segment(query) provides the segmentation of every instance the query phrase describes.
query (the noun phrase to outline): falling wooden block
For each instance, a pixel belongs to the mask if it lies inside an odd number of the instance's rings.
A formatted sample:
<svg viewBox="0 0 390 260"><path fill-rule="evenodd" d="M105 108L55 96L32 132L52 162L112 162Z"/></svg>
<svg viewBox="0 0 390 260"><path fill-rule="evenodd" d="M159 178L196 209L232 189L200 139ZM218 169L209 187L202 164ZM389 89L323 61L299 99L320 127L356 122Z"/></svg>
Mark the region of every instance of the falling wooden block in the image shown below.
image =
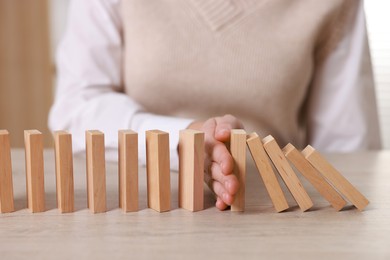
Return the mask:
<svg viewBox="0 0 390 260"><path fill-rule="evenodd" d="M179 152L179 207L192 211L198 211L203 210L204 205L204 133L196 130L187 129L180 131Z"/></svg>
<svg viewBox="0 0 390 260"><path fill-rule="evenodd" d="M308 145L302 152L303 155L329 182L343 195L354 205L361 211L369 204L369 201L344 177L318 152L312 146Z"/></svg>
<svg viewBox="0 0 390 260"><path fill-rule="evenodd" d="M9 135L8 130L0 130L0 213L8 213L14 211L14 204L13 185L12 174L11 153Z"/></svg>
<svg viewBox="0 0 390 260"><path fill-rule="evenodd" d="M283 211L289 208L288 204L285 197L280 185L274 172L272 166L264 149L262 142L259 136L255 133L253 133L248 136L247 140L247 144L253 159L270 197L277 212Z"/></svg>
<svg viewBox="0 0 390 260"><path fill-rule="evenodd" d="M234 163L234 167L233 174L237 177L239 185L239 189L235 196L233 203L231 206L231 211L245 211L245 189L246 167L246 134L245 130L241 129L231 129L230 150L231 154L233 158Z"/></svg>
<svg viewBox="0 0 390 260"><path fill-rule="evenodd" d="M309 209L313 206L312 201L300 182L283 153L276 141L271 135L269 135L263 139L263 145L270 158L275 166L286 185L289 190L303 212Z"/></svg>
<svg viewBox="0 0 390 260"><path fill-rule="evenodd" d="M45 211L45 202L44 179L44 170L43 147L43 137L42 133L37 130L24 130L25 148L26 171L27 193L27 197L28 207L33 213Z"/></svg>
<svg viewBox="0 0 390 260"><path fill-rule="evenodd" d="M119 176L118 175L119 183L119 205L121 209L125 212L133 212L138 211L138 135L136 132L129 130L120 130L118 133L118 156L119 160L118 164Z"/></svg>
<svg viewBox="0 0 390 260"><path fill-rule="evenodd" d="M305 158L292 144L288 144L282 149L285 155L294 166L317 190L335 209L339 211L346 205L346 201L340 195L322 176Z"/></svg>
<svg viewBox="0 0 390 260"><path fill-rule="evenodd" d="M69 213L74 211L74 191L73 168L72 141L72 137L71 134L65 131L54 131L55 151L56 177L57 203L59 209L61 213Z"/></svg>
<svg viewBox="0 0 390 260"><path fill-rule="evenodd" d="M146 147L147 181L148 207L160 212L169 211L171 207L170 175L170 167L169 144L169 134L159 130L150 130L146 132Z"/></svg>
<svg viewBox="0 0 390 260"><path fill-rule="evenodd" d="M88 206L93 213L101 213L106 211L106 179L105 158L104 135L102 132L95 130L86 131L86 140L87 182L87 188Z"/></svg>

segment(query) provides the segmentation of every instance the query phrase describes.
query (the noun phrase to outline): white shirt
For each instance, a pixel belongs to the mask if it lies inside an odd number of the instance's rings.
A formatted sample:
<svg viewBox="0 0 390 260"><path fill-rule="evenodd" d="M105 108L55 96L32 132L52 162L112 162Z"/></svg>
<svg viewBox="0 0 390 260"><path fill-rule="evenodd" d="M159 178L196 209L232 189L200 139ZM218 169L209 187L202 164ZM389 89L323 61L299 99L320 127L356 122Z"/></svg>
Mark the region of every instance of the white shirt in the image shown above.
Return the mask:
<svg viewBox="0 0 390 260"><path fill-rule="evenodd" d="M73 148L75 153L83 152L85 148L85 130L98 129L105 133L106 156L107 160L117 160L118 129L131 129L139 133L139 158L141 163L145 164L145 130L159 129L170 133L170 147L171 167L176 170L178 163L177 148L180 130L187 127L194 119L168 117L149 113L127 95L123 93L122 57L123 51L122 24L120 8L120 0L79 0L71 2L66 32L58 49L57 61L58 77L56 97L49 116L49 126L51 130L69 130L73 137ZM362 1L354 22L340 43L320 68L316 68L311 100L308 106L308 124L310 143L321 151L352 151L357 149L380 148L379 130L371 70L362 73L366 66L367 39ZM325 104L333 104L333 109L329 110ZM349 120L340 120L346 116Z"/></svg>

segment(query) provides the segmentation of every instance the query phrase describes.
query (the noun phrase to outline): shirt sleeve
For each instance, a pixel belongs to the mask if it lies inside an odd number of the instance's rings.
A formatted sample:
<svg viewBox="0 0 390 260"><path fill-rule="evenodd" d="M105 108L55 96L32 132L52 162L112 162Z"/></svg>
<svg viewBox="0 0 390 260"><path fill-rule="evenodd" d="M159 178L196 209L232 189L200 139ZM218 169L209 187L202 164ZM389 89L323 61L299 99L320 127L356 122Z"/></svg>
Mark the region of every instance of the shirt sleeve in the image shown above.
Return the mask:
<svg viewBox="0 0 390 260"><path fill-rule="evenodd" d="M310 92L307 108L308 142L321 151L330 152L345 152L368 149L381 149L381 144L373 78L369 53L363 6L363 1L360 1L355 14L347 26L347 30L334 50L316 70Z"/></svg>
<svg viewBox="0 0 390 260"><path fill-rule="evenodd" d="M177 149L179 130L184 129L191 123L191 119L168 117L149 113L127 95L123 93L122 57L123 51L122 23L120 13L120 0L73 0L70 5L66 32L57 50L57 86L55 100L49 115L49 126L52 131L59 130L66 130L72 133L73 141L73 149L75 153L81 153L85 151L85 131L95 129L102 131L105 135L106 159L115 161L119 158L117 154L118 140L118 129L131 129L139 133L139 157L141 165L146 163L145 145L145 131L151 129L159 129L170 133L170 148L171 168L177 169L178 161Z"/></svg>

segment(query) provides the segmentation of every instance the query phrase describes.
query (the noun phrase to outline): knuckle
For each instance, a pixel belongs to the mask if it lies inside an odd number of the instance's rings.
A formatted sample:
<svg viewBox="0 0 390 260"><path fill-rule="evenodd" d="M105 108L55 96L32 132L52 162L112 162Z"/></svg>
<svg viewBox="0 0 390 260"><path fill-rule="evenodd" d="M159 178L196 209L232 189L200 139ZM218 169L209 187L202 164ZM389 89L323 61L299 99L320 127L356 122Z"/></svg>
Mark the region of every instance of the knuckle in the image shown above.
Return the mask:
<svg viewBox="0 0 390 260"><path fill-rule="evenodd" d="M228 113L229 114L225 114L224 117L229 118L235 118L232 114Z"/></svg>
<svg viewBox="0 0 390 260"><path fill-rule="evenodd" d="M237 128L244 128L243 124L242 123L238 118L231 114L227 114L223 116L224 120L225 120L230 123L232 127Z"/></svg>

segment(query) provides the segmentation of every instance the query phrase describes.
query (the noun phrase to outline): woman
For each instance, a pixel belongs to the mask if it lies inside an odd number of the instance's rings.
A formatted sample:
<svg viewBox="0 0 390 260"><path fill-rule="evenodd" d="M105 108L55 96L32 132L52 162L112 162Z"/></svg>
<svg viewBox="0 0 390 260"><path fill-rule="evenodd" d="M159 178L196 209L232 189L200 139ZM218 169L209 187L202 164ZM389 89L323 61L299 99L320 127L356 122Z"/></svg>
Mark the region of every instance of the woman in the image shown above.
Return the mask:
<svg viewBox="0 0 390 260"><path fill-rule="evenodd" d="M58 53L58 88L49 123L52 130L67 129L73 133L75 153L84 150L84 130L99 129L105 133L108 159L116 160L117 130L130 128L140 133L140 161L145 162L144 131L151 129L160 129L170 133L171 166L177 168L178 131L187 127L205 131L206 153L206 181L217 196L216 206L222 210L232 203L238 188L237 179L232 175L233 161L224 143L229 140L230 129L245 127L247 131L257 131L260 135L272 134L282 146L289 141L300 148L309 143L321 151L347 151L380 148L378 124L371 71L363 73L368 61L364 59L367 48L365 25L362 2L350 0L316 1L310 0L291 1L275 0L271 1L235 0L207 1L203 0L181 1L166 0L156 1L128 0L78 0L71 3L67 29Z"/></svg>

